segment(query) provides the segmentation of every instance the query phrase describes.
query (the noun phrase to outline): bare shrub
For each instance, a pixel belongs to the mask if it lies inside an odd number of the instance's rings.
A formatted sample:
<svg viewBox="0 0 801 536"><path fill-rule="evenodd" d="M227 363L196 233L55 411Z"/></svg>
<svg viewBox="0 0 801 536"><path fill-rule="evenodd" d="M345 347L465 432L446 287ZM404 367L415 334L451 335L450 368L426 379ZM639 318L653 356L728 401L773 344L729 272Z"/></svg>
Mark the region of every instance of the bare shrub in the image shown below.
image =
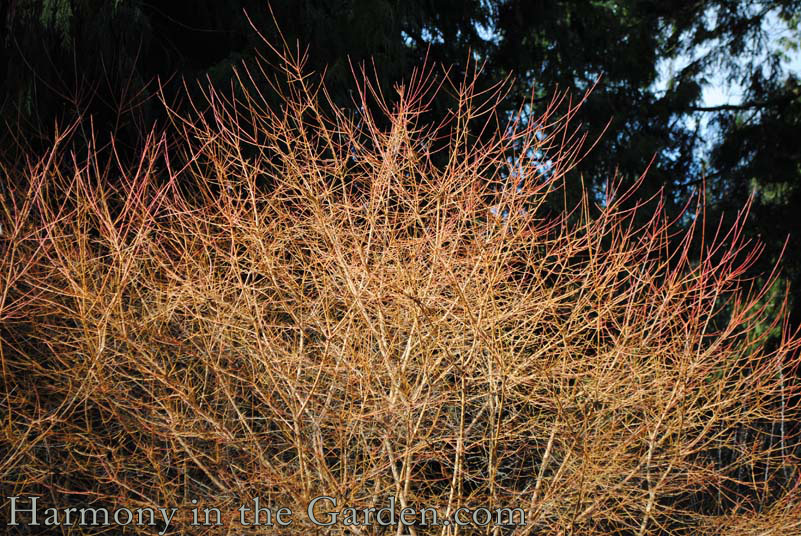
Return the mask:
<svg viewBox="0 0 801 536"><path fill-rule="evenodd" d="M95 149L82 156L69 153L69 132L60 137L47 157L28 166L23 189L11 190L3 201L1 246L2 422L0 481L4 497L40 493L45 504L182 508L169 528L174 534L223 534L223 527L193 527L187 513L195 504L219 507L231 532L306 534L342 531L316 527L305 518L306 504L317 495L335 496L342 506L381 506L393 495L399 507L436 507L442 520L462 507L524 508L525 527L388 527L385 533L462 534L801 534L796 427L798 342L779 315L764 307L764 293L742 278L755 252L740 240L744 214L735 227L704 236L702 200L683 217L691 223L684 232L663 213L659 199L631 204L635 191L611 187L604 197L554 211L584 141L570 122L575 106L556 119L561 96L540 119L507 123L495 112L504 84L478 95L474 76L440 88L423 69L388 102L361 76L357 89L362 111L354 117L330 105L323 88L304 76L301 62L286 62L283 107L271 110L257 92L242 91L236 99L212 90L194 115L174 116L172 135L150 137L137 167L118 166ZM258 496L264 505L293 508L295 521L287 529L240 527L234 509ZM445 124L426 124L426 105L438 91L453 91L457 104ZM380 533L380 526L350 527L355 534ZM768 327L781 333L778 344L767 343ZM701 243L702 258L689 256L691 242ZM154 529L127 527L128 534L150 534Z"/></svg>

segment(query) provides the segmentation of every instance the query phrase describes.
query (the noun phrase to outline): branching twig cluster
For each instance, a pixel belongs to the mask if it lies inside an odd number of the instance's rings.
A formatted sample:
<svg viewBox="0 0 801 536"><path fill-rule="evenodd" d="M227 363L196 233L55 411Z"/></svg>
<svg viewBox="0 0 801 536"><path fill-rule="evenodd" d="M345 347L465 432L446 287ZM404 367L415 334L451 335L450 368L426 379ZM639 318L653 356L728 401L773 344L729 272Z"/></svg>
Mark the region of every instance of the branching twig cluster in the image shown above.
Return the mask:
<svg viewBox="0 0 801 536"><path fill-rule="evenodd" d="M66 133L47 157L28 166L24 189L10 191L3 201L0 246L0 323L2 369L0 488L5 496L38 493L47 504L144 507L212 505L230 513L253 498L302 513L315 495L335 495L343 506L380 506L392 495L400 506L435 507L443 518L461 507L524 508L526 527L461 528L461 534L801 534L798 458L797 339L742 276L754 256L739 238L744 223L705 237L701 207L684 231L668 220L658 199L632 204L635 191L611 187L603 200L555 213L552 206L583 148L569 112L555 119L561 96L538 122L504 124L494 111L505 85L480 93L473 78L436 85L430 71L418 71L393 99L386 99L360 77L357 118L329 105L324 88L303 75L302 62L287 62L283 107L270 109L255 89L233 98L211 90L192 116L174 114L171 135L151 137L137 167L122 166L95 153L71 155ZM452 91L456 105L444 124L426 124L426 105L437 91ZM220 527L193 527L185 515L170 527L175 534L222 534ZM286 534L332 534L297 515ZM418 527L411 534L457 534L457 527ZM222 520L233 533L259 532L238 526L233 514ZM380 533L375 526L351 529L358 534ZM701 258L690 257L690 243L700 244ZM243 88L253 86L242 69Z"/></svg>

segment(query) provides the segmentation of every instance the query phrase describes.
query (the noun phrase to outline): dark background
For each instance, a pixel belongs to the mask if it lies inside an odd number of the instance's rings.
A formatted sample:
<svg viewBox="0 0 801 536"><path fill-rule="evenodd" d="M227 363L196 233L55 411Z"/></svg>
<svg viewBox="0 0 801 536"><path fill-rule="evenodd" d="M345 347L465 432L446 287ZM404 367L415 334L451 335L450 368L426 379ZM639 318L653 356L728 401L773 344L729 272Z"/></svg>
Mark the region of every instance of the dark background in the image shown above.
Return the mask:
<svg viewBox="0 0 801 536"><path fill-rule="evenodd" d="M688 1L387 0L221 1L61 0L0 0L0 119L0 152L7 181L13 179L9 170L49 147L56 128L90 117L95 134L103 141L114 135L121 150L134 157L145 132L166 122L156 95L161 84L167 101L179 109L188 105L183 82L193 95L208 81L222 88L231 87L236 65L274 56L255 29L271 43L307 48L309 70L326 71L327 84L338 105L351 106L351 66L367 60L386 93L427 56L430 63L464 69L468 58L483 62L486 84L513 74L515 90L506 104L510 113L531 94L543 108L555 90L570 90L576 97L602 77L578 118L592 140L612 120L600 143L573 174L577 192L580 178L596 192L615 174L626 184L637 179L655 156L641 191L643 198L664 189L669 211L675 215L697 189L705 188L709 221L730 223L751 194L755 197L745 233L766 248L751 274L761 282L785 249L782 275L769 296L775 306L788 295L793 326L801 325L801 299L793 299L801 282L801 102L798 78L786 68L786 60L798 60L800 1ZM720 84L740 87L743 95L729 104L704 107L702 89ZM437 101L431 116L443 115L449 103ZM675 68L658 84L659 74L671 64Z"/></svg>

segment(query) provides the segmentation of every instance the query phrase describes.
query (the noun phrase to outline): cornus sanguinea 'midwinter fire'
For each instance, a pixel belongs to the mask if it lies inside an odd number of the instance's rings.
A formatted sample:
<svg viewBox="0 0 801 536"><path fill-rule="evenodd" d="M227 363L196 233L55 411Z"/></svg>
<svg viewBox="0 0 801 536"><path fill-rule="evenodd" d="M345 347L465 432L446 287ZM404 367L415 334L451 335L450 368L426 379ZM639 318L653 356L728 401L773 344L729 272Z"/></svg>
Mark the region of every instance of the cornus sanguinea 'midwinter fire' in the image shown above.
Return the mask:
<svg viewBox="0 0 801 536"><path fill-rule="evenodd" d="M352 116L327 102L326 91L289 60L277 86L285 100L272 108L248 82L232 98L209 87L196 113L172 113L169 133L147 136L138 164L125 167L91 143L88 154L70 154L70 132L59 136L51 152L19 173L21 185L3 198L0 245L2 364L1 496L40 495L54 508L87 504L112 508L178 507L170 530L219 535L219 528L190 527L188 496L233 515L220 522L235 523L236 508L258 495L266 506L303 512L312 497L334 497L343 506L363 510L394 496L398 508L434 508L444 520L460 508L523 509L527 525L514 527L515 534L755 534L770 530L799 535L797 338L764 297L775 276L760 288L743 279L755 250L740 240L745 214L733 228L719 229L703 219L703 199L690 201L680 227L657 198L638 203L636 190L611 183L600 204L585 199L565 209L564 185L586 147L571 119L577 108L558 95L536 122L499 118L495 105L505 92L503 83L479 95L473 78L452 82L423 68L385 101L362 75L355 78L361 112ZM441 125L426 124L426 103L446 89L455 95L452 113ZM309 534L316 526L299 517L274 533ZM455 534L459 527L409 527L411 534Z"/></svg>

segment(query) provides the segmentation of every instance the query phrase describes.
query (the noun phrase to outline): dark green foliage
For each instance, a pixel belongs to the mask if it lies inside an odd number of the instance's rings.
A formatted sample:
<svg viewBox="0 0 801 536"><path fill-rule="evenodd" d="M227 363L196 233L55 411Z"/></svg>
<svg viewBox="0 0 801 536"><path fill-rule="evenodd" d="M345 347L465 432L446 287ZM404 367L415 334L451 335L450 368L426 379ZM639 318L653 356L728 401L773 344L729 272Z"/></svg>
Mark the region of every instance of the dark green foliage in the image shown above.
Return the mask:
<svg viewBox="0 0 801 536"><path fill-rule="evenodd" d="M174 102L185 81L191 92L199 91L196 81L208 79L222 87L235 81L235 66L259 56L272 57L264 41L308 54L308 69L326 73L327 86L337 106L352 106L351 69L364 62L385 95L426 58L433 65L451 66L450 76L458 80L470 61L482 64L488 81L515 76L511 106L532 97L535 117L555 90L570 90L574 100L596 85L574 122L593 141L607 128L606 133L573 175L576 196L582 179L602 199L606 181L616 175L626 182L635 181L651 163L641 193L644 197L664 190L669 212L677 213L703 183L710 206L709 221L733 217L752 192L756 195L748 234L765 242L766 252L756 271L770 270L790 233L801 229L799 147L801 116L798 80L782 70L781 56L797 54L801 1L708 0L699 2L637 0L575 2L527 0L346 0L264 1L10 0L0 4L3 56L0 65L0 149L6 162L14 162L29 148L37 152L49 145L56 122L63 127L77 117L90 115L101 144L114 132L119 150L129 148L134 156L146 130L167 120L151 101L162 87L166 99L180 109L187 102ZM702 89L716 79L739 84L746 91L741 104L703 109ZM801 238L793 235L783 264L794 289L801 283ZM663 90L656 87L660 67L674 59L679 66ZM439 98L429 110L433 118L447 118L451 102ZM768 21L797 31L778 38L766 30ZM246 80L269 94L266 79ZM794 320L801 320L801 304L794 305ZM696 130L701 121L708 121L712 128Z"/></svg>

